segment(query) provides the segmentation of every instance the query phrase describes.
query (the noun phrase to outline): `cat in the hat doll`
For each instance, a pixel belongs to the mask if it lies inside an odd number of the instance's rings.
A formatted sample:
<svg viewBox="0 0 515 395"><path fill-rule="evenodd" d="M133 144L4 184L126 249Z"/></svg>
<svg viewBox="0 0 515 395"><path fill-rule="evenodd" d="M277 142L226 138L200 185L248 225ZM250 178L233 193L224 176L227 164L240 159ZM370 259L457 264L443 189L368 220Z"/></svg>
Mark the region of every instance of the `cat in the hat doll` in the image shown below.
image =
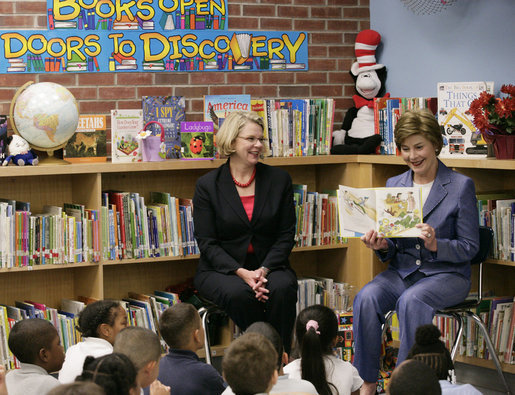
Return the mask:
<svg viewBox="0 0 515 395"><path fill-rule="evenodd" d="M373 154L381 142L381 136L374 133L374 122L373 99L384 95L387 70L384 65L376 63L375 52L381 40L381 35L373 30L363 30L357 35L355 45L355 53L357 60L351 67L350 73L354 80L357 93L353 98L355 106L349 109L345 115L341 129L333 132L333 144L331 150L331 154Z"/></svg>

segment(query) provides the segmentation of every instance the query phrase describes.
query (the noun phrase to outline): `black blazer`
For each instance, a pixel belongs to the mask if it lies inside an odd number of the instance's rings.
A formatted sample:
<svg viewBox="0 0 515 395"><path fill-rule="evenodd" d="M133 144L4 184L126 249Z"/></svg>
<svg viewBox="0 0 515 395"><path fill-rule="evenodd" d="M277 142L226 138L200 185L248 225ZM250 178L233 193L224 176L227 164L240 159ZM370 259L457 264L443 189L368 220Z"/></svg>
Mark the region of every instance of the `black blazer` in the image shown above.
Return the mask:
<svg viewBox="0 0 515 395"><path fill-rule="evenodd" d="M286 171L260 163L256 167L254 208L251 222L249 220L230 174L229 160L225 164L198 179L193 200L193 212L195 235L200 251L199 272L213 270L226 274L244 266L248 247L251 241L260 266L265 266L271 270L289 267L288 257L294 244L295 227L296 221L291 177Z"/></svg>

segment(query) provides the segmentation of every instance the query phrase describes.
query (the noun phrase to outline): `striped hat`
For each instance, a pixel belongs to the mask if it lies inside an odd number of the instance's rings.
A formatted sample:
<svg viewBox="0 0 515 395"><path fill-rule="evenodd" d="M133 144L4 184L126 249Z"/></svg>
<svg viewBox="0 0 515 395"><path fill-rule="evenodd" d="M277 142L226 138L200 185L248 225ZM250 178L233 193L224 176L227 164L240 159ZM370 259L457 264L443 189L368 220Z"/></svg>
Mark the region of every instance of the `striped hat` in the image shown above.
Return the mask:
<svg viewBox="0 0 515 395"><path fill-rule="evenodd" d="M377 32L373 30L364 30L357 34L355 45L355 53L357 60L351 67L351 72L355 77L360 73L367 71L379 69L385 66L381 64L376 64L375 51L381 40L381 35Z"/></svg>

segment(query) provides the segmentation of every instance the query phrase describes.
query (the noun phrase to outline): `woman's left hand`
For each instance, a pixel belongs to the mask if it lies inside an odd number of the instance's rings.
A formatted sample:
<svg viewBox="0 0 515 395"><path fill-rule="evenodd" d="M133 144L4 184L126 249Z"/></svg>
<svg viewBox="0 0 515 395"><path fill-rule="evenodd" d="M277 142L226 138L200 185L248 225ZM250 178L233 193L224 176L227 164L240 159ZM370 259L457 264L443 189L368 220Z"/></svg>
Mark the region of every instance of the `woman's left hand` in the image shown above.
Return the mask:
<svg viewBox="0 0 515 395"><path fill-rule="evenodd" d="M268 298L267 293L268 295L269 291L266 287L267 280L264 272L261 268L254 271L255 277L255 284L253 288L256 294L256 298L261 302L265 302Z"/></svg>
<svg viewBox="0 0 515 395"><path fill-rule="evenodd" d="M418 237L424 240L424 244L425 248L433 252L437 252L437 245L436 234L435 229L430 226L429 224L423 223L421 224L417 224L416 227L420 229L421 229L421 235Z"/></svg>

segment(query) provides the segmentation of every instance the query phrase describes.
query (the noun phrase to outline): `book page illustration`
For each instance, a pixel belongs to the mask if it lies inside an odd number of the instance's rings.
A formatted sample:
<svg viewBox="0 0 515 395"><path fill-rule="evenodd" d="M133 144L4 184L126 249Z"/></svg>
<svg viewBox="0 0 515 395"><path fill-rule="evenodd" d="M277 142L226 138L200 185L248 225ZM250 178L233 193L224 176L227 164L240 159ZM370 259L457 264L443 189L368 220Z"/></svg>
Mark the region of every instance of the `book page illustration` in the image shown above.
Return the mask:
<svg viewBox="0 0 515 395"><path fill-rule="evenodd" d="M422 209L420 188L385 188L376 190L377 218L377 230L379 234L385 237L416 237L420 236L420 229L416 228L415 225L422 222Z"/></svg>
<svg viewBox="0 0 515 395"><path fill-rule="evenodd" d="M343 226L341 228L352 232L365 233L370 230L376 228L376 207L374 191L369 189L358 189L340 185L339 190L339 208L341 212L340 215L343 220Z"/></svg>

